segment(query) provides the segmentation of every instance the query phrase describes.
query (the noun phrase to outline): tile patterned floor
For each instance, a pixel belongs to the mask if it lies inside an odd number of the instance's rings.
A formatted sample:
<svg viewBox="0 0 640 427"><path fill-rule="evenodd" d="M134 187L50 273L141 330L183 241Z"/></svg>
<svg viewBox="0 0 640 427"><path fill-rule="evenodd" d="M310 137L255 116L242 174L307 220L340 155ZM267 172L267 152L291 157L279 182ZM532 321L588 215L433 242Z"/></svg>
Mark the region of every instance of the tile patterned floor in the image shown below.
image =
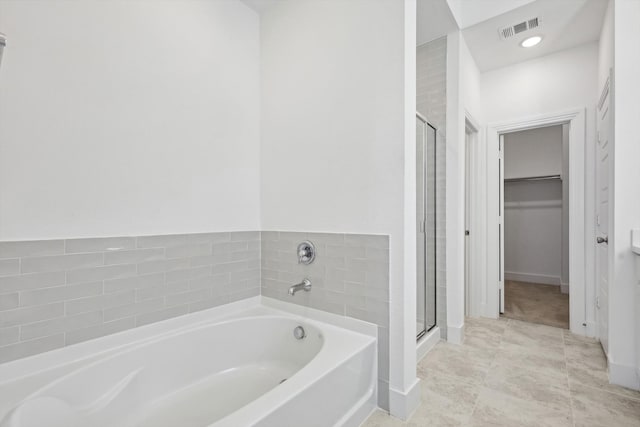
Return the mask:
<svg viewBox="0 0 640 427"><path fill-rule="evenodd" d="M600 346L596 341L572 335L568 330L502 318L498 320L480 319L467 319L464 345L456 345L440 342L418 365L418 374L421 379L422 399L421 405L411 419L405 422L396 419L381 411L377 411L364 423L363 427L481 426L530 426L613 427L640 426L640 393L608 384L605 358Z"/></svg>

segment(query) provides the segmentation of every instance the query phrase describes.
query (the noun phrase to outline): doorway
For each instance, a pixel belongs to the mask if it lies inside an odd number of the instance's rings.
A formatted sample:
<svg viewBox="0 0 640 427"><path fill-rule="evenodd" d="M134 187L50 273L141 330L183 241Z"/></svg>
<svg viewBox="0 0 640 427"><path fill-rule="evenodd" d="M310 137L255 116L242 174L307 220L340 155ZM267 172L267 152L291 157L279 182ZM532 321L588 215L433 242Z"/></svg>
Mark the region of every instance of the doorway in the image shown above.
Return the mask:
<svg viewBox="0 0 640 427"><path fill-rule="evenodd" d="M416 113L416 223L417 239L416 243L417 263L417 282L416 295L417 299L416 334L418 340L436 326L436 194L436 128L427 122L426 118Z"/></svg>
<svg viewBox="0 0 640 427"><path fill-rule="evenodd" d="M587 307L594 303L592 295L588 293L585 284L585 235L592 231L585 228L585 161L586 145L585 108L579 108L551 114L545 114L502 123L491 123L487 125L486 156L486 173L487 181L482 190L486 205L487 220L485 224L486 236L486 283L482 288L480 297L473 302L481 316L497 318L504 309L504 305L501 299L504 289L504 262L505 248L503 223L504 205L503 207L504 186L501 166L503 154L500 141L504 141L504 135L516 132L561 125L565 125L568 133L568 188L568 235L568 276L571 280L565 287L569 289L569 327L573 333L590 336L594 336L594 324L587 319Z"/></svg>
<svg viewBox="0 0 640 427"><path fill-rule="evenodd" d="M559 124L500 134L499 174L501 178L499 231L500 237L500 312L503 317L568 329L569 325L569 191L568 124Z"/></svg>

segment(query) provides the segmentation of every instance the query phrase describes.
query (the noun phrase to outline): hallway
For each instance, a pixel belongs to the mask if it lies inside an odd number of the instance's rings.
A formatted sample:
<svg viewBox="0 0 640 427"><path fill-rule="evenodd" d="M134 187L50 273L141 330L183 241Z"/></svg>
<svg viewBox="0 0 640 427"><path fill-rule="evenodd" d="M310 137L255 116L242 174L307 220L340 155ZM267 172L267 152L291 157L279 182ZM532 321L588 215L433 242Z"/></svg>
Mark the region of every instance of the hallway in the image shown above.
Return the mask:
<svg viewBox="0 0 640 427"><path fill-rule="evenodd" d="M375 412L362 427L478 426L600 426L607 427L640 426L640 393L608 384L605 357L598 342L571 334L568 330L507 319L474 319L466 319L465 341L463 345L453 345L441 341L418 365L418 375L422 380L422 402L416 413L405 423L380 411Z"/></svg>

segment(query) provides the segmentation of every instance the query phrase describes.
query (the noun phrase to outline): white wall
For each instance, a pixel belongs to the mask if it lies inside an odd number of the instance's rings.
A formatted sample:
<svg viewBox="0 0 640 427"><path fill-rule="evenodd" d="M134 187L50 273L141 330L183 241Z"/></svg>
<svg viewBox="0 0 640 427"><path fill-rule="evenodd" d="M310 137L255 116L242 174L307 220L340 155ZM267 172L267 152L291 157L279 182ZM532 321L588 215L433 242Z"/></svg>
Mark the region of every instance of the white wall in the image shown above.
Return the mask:
<svg viewBox="0 0 640 427"><path fill-rule="evenodd" d="M550 175L561 175L563 155L562 150L562 126L550 126L541 128L533 129L511 133L505 135L504 156L504 179L527 177Z"/></svg>
<svg viewBox="0 0 640 427"><path fill-rule="evenodd" d="M640 389L640 378L637 336L638 318L635 312L636 298L640 298L640 288L636 268L637 256L630 251L631 229L640 227L640 199L637 186L640 181L640 169L637 164L640 157L640 138L638 130L638 119L640 115L640 87L637 80L640 75L640 50L637 43L640 38L640 26L636 25L640 18L640 2L633 0L616 0L614 7L614 136L614 212L613 231L610 235L609 246L614 264L610 269L615 273L610 285L609 328L609 366L610 378L612 382Z"/></svg>
<svg viewBox="0 0 640 427"><path fill-rule="evenodd" d="M259 23L257 15L237 0L164 2L133 2L118 0L103 2L45 0L24 2L0 2L0 29L9 37L0 72L0 240L10 240L252 229L259 228Z"/></svg>
<svg viewBox="0 0 640 427"><path fill-rule="evenodd" d="M448 339L453 342L459 342L463 339L465 296L464 276L465 244L464 240L465 214L465 116L470 115L478 126L479 135L481 135L484 116L481 103L480 74L460 31L448 34L447 45L447 115L446 194L446 221L447 305ZM477 142L481 147L484 139L480 137Z"/></svg>
<svg viewBox="0 0 640 427"><path fill-rule="evenodd" d="M593 113L597 96L596 90L598 47L597 42L584 45L506 67L484 72L481 79L483 106L486 122L498 122L565 110L570 107L590 107L588 133L593 138L594 124Z"/></svg>
<svg viewBox="0 0 640 427"><path fill-rule="evenodd" d="M262 171L261 176L263 229L367 233L390 234L391 362L390 381L391 393L405 393L415 386L415 238L415 1L402 2L395 0L313 1L278 2L261 16L262 70ZM411 196L413 204L405 205L405 192ZM391 411L398 413L391 395Z"/></svg>

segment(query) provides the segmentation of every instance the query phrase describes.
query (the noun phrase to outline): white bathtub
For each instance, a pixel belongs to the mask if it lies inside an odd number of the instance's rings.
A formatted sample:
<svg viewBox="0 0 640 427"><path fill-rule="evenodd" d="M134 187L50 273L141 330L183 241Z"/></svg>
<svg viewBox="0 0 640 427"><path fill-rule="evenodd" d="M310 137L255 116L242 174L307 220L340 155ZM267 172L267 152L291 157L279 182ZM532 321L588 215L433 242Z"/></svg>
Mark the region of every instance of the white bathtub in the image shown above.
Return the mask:
<svg viewBox="0 0 640 427"><path fill-rule="evenodd" d="M165 321L21 360L0 365L0 427L138 426L142 427L197 426L235 427L248 426L298 427L358 426L376 406L377 367L375 326L265 299L256 298ZM296 339L292 331L302 325L307 335L302 339Z"/></svg>

